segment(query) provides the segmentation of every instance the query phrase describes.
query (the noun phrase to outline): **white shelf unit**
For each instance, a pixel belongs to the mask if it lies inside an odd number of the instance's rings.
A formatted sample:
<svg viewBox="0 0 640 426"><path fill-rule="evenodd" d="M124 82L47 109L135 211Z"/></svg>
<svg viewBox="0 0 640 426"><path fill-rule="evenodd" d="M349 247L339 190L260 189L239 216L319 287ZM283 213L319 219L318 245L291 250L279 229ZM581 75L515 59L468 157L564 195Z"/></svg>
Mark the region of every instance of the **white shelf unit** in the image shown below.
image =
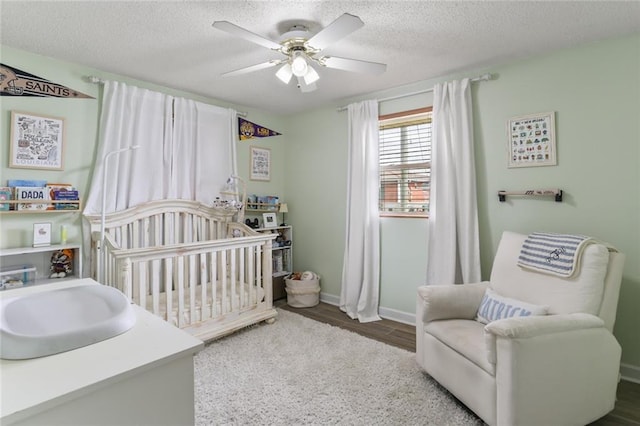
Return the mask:
<svg viewBox="0 0 640 426"><path fill-rule="evenodd" d="M80 278L82 273L82 244L70 243L39 247L22 247L16 248L0 249L0 271L16 270L25 268L35 268L35 280L25 285L34 285L43 284L48 282ZM73 269L72 273L64 278L49 278L50 273L51 257L54 251L68 249L73 251Z"/></svg>
<svg viewBox="0 0 640 426"><path fill-rule="evenodd" d="M293 271L293 227L288 225L266 228L258 228L254 231L265 233L275 233L279 235L274 241L272 249L273 267L273 282L274 300L286 297L284 277L290 275Z"/></svg>

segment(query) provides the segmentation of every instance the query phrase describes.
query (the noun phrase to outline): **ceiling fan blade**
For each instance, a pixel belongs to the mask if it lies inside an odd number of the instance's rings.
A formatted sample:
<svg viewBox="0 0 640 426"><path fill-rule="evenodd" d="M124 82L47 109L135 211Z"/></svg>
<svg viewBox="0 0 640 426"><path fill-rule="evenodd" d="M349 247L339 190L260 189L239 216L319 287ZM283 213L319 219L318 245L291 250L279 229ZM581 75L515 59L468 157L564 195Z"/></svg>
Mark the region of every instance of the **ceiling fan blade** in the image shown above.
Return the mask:
<svg viewBox="0 0 640 426"><path fill-rule="evenodd" d="M303 77L297 77L298 85L299 88L302 93L306 93L314 91L317 89L315 82L310 84L306 84Z"/></svg>
<svg viewBox="0 0 640 426"><path fill-rule="evenodd" d="M279 50L283 47L281 45L252 32L227 21L215 21L212 25L213 27L239 37L272 50Z"/></svg>
<svg viewBox="0 0 640 426"><path fill-rule="evenodd" d="M326 27L310 39L305 44L319 51L323 50L328 46L363 26L364 22L357 16L346 13L339 17Z"/></svg>
<svg viewBox="0 0 640 426"><path fill-rule="evenodd" d="M327 56L327 57L320 58L320 62L328 68L338 69L348 71L375 74L381 74L386 71L387 65L385 64L365 61L359 60Z"/></svg>
<svg viewBox="0 0 640 426"><path fill-rule="evenodd" d="M229 76L233 76L245 74L267 68L273 67L281 64L285 60L270 60L272 61L262 63L228 72L222 74L222 76L228 77Z"/></svg>

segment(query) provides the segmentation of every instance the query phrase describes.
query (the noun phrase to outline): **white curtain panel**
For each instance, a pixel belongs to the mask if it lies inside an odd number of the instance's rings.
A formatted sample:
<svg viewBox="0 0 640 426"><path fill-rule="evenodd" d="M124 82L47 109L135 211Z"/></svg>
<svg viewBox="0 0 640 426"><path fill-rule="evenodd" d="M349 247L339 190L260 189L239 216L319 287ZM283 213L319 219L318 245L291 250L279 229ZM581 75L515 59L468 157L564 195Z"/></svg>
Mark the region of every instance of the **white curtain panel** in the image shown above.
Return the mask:
<svg viewBox="0 0 640 426"><path fill-rule="evenodd" d="M471 95L471 83L469 79L436 84L434 89L431 182L430 206L428 230L427 284L447 284L479 282L481 278L480 267L478 223Z"/></svg>
<svg viewBox="0 0 640 426"><path fill-rule="evenodd" d="M169 190L171 141L166 140L165 135L170 134L172 107L172 98L160 93L127 85L123 83L107 81L105 84L100 122L99 142L93 175L84 211L85 214L96 214L102 212L102 182L104 174L104 159L108 153L139 144L139 149L109 156L105 211L110 212L120 210L150 200L166 198Z"/></svg>
<svg viewBox="0 0 640 426"><path fill-rule="evenodd" d="M182 98L175 98L175 109L171 163L172 177L171 188L169 194L170 198L197 200L210 205L217 196L230 175L236 175L236 156L234 138L235 111Z"/></svg>
<svg viewBox="0 0 640 426"><path fill-rule="evenodd" d="M340 309L353 319L365 322L380 320L378 315L380 268L380 250L378 201L379 163L378 102L373 100L348 105L348 124L349 130L346 235L340 304Z"/></svg>

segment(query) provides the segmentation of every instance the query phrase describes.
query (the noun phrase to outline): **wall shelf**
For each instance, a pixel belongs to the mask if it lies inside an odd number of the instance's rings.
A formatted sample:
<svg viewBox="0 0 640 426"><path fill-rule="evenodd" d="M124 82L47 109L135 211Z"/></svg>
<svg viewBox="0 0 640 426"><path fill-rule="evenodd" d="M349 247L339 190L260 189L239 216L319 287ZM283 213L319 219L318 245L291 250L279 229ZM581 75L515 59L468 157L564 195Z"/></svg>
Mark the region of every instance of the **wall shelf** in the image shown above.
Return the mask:
<svg viewBox="0 0 640 426"><path fill-rule="evenodd" d="M505 190L498 191L498 197L500 202L506 202L506 196L551 196L555 197L555 202L562 202L563 192L561 189L530 189L532 190L514 191L503 191Z"/></svg>
<svg viewBox="0 0 640 426"><path fill-rule="evenodd" d="M275 212L275 213L279 212L280 207L280 203L275 204L263 203L248 203L245 210L246 212L259 213Z"/></svg>
<svg viewBox="0 0 640 426"><path fill-rule="evenodd" d="M7 204L15 206L16 209L10 210L0 210L0 214L18 214L23 213L28 214L37 213L35 214L44 213L72 213L81 211L81 200L1 200L0 204ZM48 209L17 209L17 204L29 204L48 205ZM55 209L55 204L61 204L74 205L76 208ZM49 208L50 206L54 208Z"/></svg>

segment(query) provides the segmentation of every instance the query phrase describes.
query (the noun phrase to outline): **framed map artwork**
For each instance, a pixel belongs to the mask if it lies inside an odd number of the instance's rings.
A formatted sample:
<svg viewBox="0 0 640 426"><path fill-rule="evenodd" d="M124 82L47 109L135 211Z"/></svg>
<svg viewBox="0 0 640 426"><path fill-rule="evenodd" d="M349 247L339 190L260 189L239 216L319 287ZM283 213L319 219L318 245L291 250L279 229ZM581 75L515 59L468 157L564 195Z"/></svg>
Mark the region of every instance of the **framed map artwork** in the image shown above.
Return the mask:
<svg viewBox="0 0 640 426"><path fill-rule="evenodd" d="M9 167L16 168L44 169L53 170L63 170L63 155L65 131L65 122L63 118L44 116L12 111L11 116L11 130Z"/></svg>

